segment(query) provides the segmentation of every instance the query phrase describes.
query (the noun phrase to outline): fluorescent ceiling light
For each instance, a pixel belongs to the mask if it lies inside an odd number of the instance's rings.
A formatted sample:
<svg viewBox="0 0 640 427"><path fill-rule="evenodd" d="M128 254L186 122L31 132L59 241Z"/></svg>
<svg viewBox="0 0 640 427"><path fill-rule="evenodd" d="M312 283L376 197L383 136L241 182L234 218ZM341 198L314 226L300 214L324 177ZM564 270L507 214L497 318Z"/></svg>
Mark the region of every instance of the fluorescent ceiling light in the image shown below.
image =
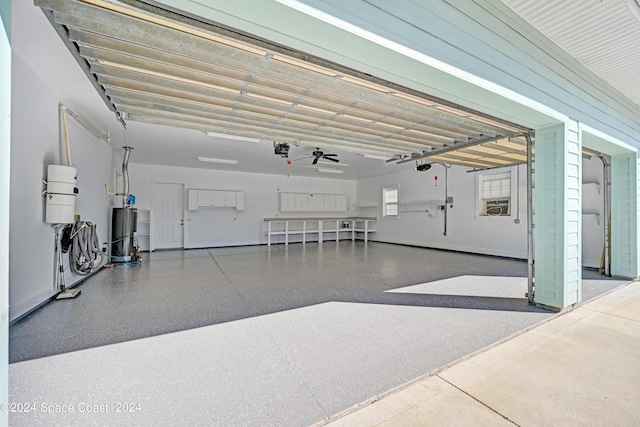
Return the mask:
<svg viewBox="0 0 640 427"><path fill-rule="evenodd" d="M329 162L321 160L320 160L316 163L319 164L328 165L342 167L349 167L350 165L350 164L339 162L341 163Z"/></svg>
<svg viewBox="0 0 640 427"><path fill-rule="evenodd" d="M371 154L362 154L361 156L365 158L380 160L385 160L385 161L390 159L394 156L387 156Z"/></svg>
<svg viewBox="0 0 640 427"><path fill-rule="evenodd" d="M334 169L320 168L316 168L316 171L323 173L341 174L345 171L341 170Z"/></svg>
<svg viewBox="0 0 640 427"><path fill-rule="evenodd" d="M199 156L197 158L198 161L203 162L215 163L224 164L232 164L234 165L239 163L239 161L238 160L228 159L212 158Z"/></svg>
<svg viewBox="0 0 640 427"><path fill-rule="evenodd" d="M260 143L262 140L255 138L246 137L226 134L217 133L213 132L206 132L206 135L210 137L221 138L233 140L243 141L247 142Z"/></svg>
<svg viewBox="0 0 640 427"><path fill-rule="evenodd" d="M341 163L335 163L329 162L319 161L314 165L303 165L300 167L316 169L318 167L315 165L323 165L341 167L346 167L350 166L349 164Z"/></svg>

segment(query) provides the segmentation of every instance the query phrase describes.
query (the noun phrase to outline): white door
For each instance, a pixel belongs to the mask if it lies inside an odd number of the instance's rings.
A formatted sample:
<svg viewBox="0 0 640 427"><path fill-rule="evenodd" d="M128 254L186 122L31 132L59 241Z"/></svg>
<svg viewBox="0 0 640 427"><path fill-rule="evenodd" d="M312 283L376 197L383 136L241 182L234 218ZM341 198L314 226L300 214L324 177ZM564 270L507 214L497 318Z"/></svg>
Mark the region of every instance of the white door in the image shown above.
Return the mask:
<svg viewBox="0 0 640 427"><path fill-rule="evenodd" d="M156 249L177 248L184 248L183 240L184 184L157 183L153 211L155 215L154 228L154 234L153 238Z"/></svg>

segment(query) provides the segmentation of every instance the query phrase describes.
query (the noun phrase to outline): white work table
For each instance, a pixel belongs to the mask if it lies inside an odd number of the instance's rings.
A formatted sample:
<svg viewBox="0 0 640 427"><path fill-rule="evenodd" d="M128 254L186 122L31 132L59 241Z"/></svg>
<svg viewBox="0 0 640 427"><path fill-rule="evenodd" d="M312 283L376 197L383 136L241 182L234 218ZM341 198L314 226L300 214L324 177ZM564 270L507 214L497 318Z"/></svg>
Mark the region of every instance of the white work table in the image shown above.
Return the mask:
<svg viewBox="0 0 640 427"><path fill-rule="evenodd" d="M263 218L267 225L267 229L268 245L271 245L272 236L276 236L281 235L285 236L285 245L289 244L289 236L298 235L302 237L302 243L305 244L310 236L317 236L319 244L325 240L325 234L335 233L335 242L340 241L340 234L346 235L350 235L352 241L355 241L357 233L362 233L364 242L368 242L368 234L377 231L371 227L371 223L376 221L376 217L284 217L282 218Z"/></svg>

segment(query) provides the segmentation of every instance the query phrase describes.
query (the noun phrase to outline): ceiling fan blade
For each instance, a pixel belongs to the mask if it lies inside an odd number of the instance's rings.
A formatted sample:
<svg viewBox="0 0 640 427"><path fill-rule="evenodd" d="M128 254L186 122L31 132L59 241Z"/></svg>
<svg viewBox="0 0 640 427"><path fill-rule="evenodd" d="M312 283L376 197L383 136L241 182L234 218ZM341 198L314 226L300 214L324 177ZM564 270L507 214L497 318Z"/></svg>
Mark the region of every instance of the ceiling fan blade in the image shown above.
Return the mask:
<svg viewBox="0 0 640 427"><path fill-rule="evenodd" d="M329 160L335 162L339 162L339 159L337 159L330 157L322 156L327 160Z"/></svg>
<svg viewBox="0 0 640 427"><path fill-rule="evenodd" d="M324 157L329 156L339 156L336 154L323 154L323 156L326 156Z"/></svg>
<svg viewBox="0 0 640 427"><path fill-rule="evenodd" d="M319 157L315 157L312 163L313 165L317 164Z"/></svg>

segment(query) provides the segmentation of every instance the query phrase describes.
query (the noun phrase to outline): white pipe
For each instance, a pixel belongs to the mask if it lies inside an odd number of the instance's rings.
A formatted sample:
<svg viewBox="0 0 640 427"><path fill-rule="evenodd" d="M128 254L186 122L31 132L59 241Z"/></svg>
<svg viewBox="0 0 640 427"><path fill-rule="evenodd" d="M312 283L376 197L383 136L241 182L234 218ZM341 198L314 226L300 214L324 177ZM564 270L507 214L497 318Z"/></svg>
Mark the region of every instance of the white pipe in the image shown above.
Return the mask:
<svg viewBox="0 0 640 427"><path fill-rule="evenodd" d="M68 114L75 119L82 125L96 136L103 140L108 144L110 144L110 137L109 133L103 135L84 119L74 112L67 107L61 104L60 107L60 116L62 119L63 131L65 140L67 160L68 166L72 166L72 162L70 145L68 127L68 122L66 114Z"/></svg>

